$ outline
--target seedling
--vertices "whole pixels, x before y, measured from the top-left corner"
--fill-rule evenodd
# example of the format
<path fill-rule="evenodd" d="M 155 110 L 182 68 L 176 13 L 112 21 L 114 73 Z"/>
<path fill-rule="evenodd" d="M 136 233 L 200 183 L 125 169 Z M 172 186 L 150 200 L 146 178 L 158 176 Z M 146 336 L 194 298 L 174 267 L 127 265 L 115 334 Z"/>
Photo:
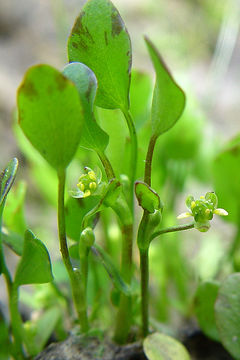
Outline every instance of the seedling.
<path fill-rule="evenodd" d="M 130 38 L 122 18 L 110 0 L 88 0 L 77 18 L 69 37 L 68 46 L 69 63 L 62 72 L 48 65 L 35 65 L 28 70 L 18 90 L 17 100 L 19 125 L 26 137 L 56 173 L 58 180 L 58 196 L 57 207 L 59 244 L 63 262 L 68 275 L 78 324 L 81 334 L 91 334 L 93 311 L 91 316 L 88 302 L 89 288 L 89 273 L 92 267 L 91 252 L 100 260 L 112 280 L 116 291 L 112 298 L 117 308 L 115 327 L 112 338 L 119 344 L 126 344 L 131 337 L 134 320 L 133 312 L 135 295 L 134 289 L 135 275 L 140 273 L 141 303 L 141 329 L 135 338 L 140 339 L 145 338 L 144 351 L 149 359 L 166 359 L 167 354 L 174 349 L 176 359 L 189 359 L 189 355 L 182 345 L 172 338 L 161 334 L 149 335 L 149 248 L 152 241 L 165 233 L 182 231 L 195 228 L 200 231 L 208 231 L 213 214 L 228 215 L 225 210 L 217 208 L 217 197 L 215 193 L 209 192 L 197 201 L 191 196 L 187 198 L 186 203 L 189 210 L 184 216 L 193 216 L 194 222 L 163 228 L 164 205 L 160 195 L 152 186 L 152 163 L 155 146 L 160 136 L 170 130 L 177 122 L 183 113 L 186 99 L 183 91 L 174 79 L 153 43 L 145 36 L 145 41 L 156 75 L 151 110 L 151 130 L 144 168 L 139 163 L 139 148 L 144 145 L 139 142 L 139 123 L 137 131 L 135 121 L 131 114 L 130 93 L 132 54 Z M 36 326 L 35 330 L 30 332 L 31 326 L 24 326 L 18 310 L 18 289 L 22 284 L 51 283 L 62 300 L 66 297 L 53 279 L 49 255 L 46 248 L 41 241 L 36 238 L 30 230 L 26 230 L 23 246 L 18 252 L 21 257 L 13 281 L 6 266 L 2 246 L 0 241 L 0 270 L 7 281 L 12 328 L 12 334 L 8 340 L 14 359 L 22 359 L 29 355 L 35 355 L 40 349 L 36 340 L 40 336 L 41 326 Z M 123 153 L 123 164 L 112 165 L 109 153 L 109 140 L 113 134 L 107 133 L 101 125 L 111 113 L 112 118 L 108 121 L 114 123 L 116 115 L 122 114 L 125 119 L 129 135 L 129 139 Z M 121 266 L 116 263 L 116 258 L 99 244 L 99 233 L 98 229 L 99 217 L 105 224 L 106 238 L 113 218 L 108 213 L 116 215 L 122 239 Z M 3 172 L 0 179 L 0 215 L 2 215 L 5 199 L 14 179 L 18 163 L 14 158 Z M 90 160 L 84 166 L 75 187 L 68 187 L 68 201 L 65 200 L 67 170 L 74 159 L 81 163 L 86 160 L 86 152 Z M 140 260 L 140 269 L 133 261 L 134 230 L 138 225 L 137 242 Z M 134 191 L 139 205 L 143 212 L 140 224 L 136 224 L 136 211 Z M 46 321 L 50 322 L 60 314 L 55 307 L 55 313 L 47 313 Z M 99 160 L 91 160 L 94 151 Z M 102 114 L 100 108 L 110 109 Z M 75 241 L 70 247 L 69 237 Z M 43 348 L 45 339 L 40 338 Z M 155 345 L 159 341 L 163 346 Z"/>

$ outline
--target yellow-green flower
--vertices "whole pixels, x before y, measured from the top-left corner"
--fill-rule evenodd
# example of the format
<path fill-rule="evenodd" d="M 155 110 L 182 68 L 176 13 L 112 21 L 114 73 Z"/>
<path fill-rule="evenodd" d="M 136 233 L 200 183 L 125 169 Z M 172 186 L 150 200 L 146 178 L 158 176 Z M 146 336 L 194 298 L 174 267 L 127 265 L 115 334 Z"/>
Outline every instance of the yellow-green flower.
<path fill-rule="evenodd" d="M 71 191 L 71 195 L 75 198 L 85 198 L 95 193 L 101 181 L 101 172 L 98 174 L 90 168 L 85 166 L 84 171 L 86 172 L 79 177 L 79 181 L 77 185 L 78 190 Z"/>
<path fill-rule="evenodd" d="M 176 218 L 181 219 L 189 217 L 193 215 L 195 224 L 195 228 L 202 232 L 206 232 L 210 227 L 210 220 L 212 220 L 214 214 L 227 217 L 228 213 L 225 209 L 217 208 L 218 202 L 217 195 L 213 192 L 208 192 L 205 196 L 201 196 L 199 200 L 195 200 L 193 196 L 188 196 L 186 200 L 186 206 L 188 207 L 189 211 L 181 214 Z"/>

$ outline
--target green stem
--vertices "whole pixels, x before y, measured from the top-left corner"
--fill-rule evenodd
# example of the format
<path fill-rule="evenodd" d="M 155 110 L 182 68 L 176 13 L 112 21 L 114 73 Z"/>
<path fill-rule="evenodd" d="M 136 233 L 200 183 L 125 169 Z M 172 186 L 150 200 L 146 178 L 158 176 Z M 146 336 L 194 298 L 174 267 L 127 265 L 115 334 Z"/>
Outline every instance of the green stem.
<path fill-rule="evenodd" d="M 73 270 L 69 254 L 67 243 L 66 234 L 65 219 L 64 202 L 65 180 L 66 175 L 64 170 L 58 172 L 58 178 L 59 182 L 58 187 L 58 228 L 60 245 L 60 249 L 62 256 L 63 261 L 67 271 L 70 279 L 73 297 L 73 301 L 77 312 L 80 325 L 82 332 L 87 332 L 88 328 L 87 307 L 85 299 L 82 292 L 82 286 L 81 282 L 82 280 L 81 278 L 79 284 L 79 275 Z"/>
<path fill-rule="evenodd" d="M 131 141 L 131 151 L 130 172 L 130 201 L 132 213 L 134 213 L 134 185 L 136 173 L 137 165 L 137 154 L 138 150 L 137 137 L 136 131 L 131 114 L 130 114 L 129 110 L 122 109 L 122 111 L 124 115 L 127 122 L 128 127 Z"/>
<path fill-rule="evenodd" d="M 8 284 L 8 289 L 10 286 L 9 299 L 9 307 L 11 322 L 12 331 L 14 339 L 13 350 L 14 356 L 15 358 L 20 360 L 25 359 L 25 358 L 22 345 L 22 339 L 24 335 L 24 331 L 21 316 L 19 312 L 18 305 L 18 287 L 13 283 L 12 282 L 8 275 L 5 274 L 6 280 Z"/>
<path fill-rule="evenodd" d="M 108 158 L 104 152 L 102 152 L 98 151 L 98 155 L 104 167 L 108 180 L 112 180 L 111 179 L 115 178 L 115 175 L 111 164 Z"/>
<path fill-rule="evenodd" d="M 119 217 L 121 224 L 122 239 L 121 266 L 121 272 L 122 276 L 126 283 L 131 284 L 132 274 L 132 244 L 133 232 L 132 217 L 131 213 L 122 194 L 118 199 L 113 209 Z M 121 293 L 119 309 L 117 315 L 114 339 L 117 343 L 122 344 L 126 342 L 129 332 L 131 324 L 131 297 L 125 295 Z"/>
<path fill-rule="evenodd" d="M 148 248 L 144 250 L 140 250 L 140 259 L 141 281 L 141 305 L 142 327 L 142 334 L 144 338 L 148 335 L 149 331 L 149 293 L 148 289 L 149 281 L 149 259 L 148 254 L 149 248 Z"/>
<path fill-rule="evenodd" d="M 163 234 L 171 232 L 174 232 L 188 230 L 194 228 L 194 222 L 191 222 L 193 223 L 187 224 L 174 226 L 159 230 L 160 231 L 155 232 L 152 234 L 150 239 L 151 241 L 155 238 Z"/>
<path fill-rule="evenodd" d="M 145 162 L 145 167 L 144 182 L 150 186 L 151 186 L 151 173 L 153 154 L 157 138 L 157 136 L 153 135 L 152 135 L 149 142 L 148 149 Z"/>

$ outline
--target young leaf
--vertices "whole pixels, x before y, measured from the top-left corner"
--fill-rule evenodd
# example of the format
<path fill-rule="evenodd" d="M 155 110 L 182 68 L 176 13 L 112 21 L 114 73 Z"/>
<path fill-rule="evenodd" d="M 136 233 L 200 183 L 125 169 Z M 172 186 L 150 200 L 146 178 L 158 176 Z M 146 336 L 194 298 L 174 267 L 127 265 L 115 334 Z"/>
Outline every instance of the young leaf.
<path fill-rule="evenodd" d="M 102 107 L 111 109 L 122 108 L 127 110 L 129 106 L 129 93 L 131 62 L 131 45 L 129 36 L 120 14 L 114 6 L 109 0 L 89 0 L 82 9 L 79 16 L 76 21 L 69 38 L 68 48 L 69 62 L 77 61 L 83 63 L 93 70 L 98 80 L 98 88 L 96 100 L 96 105 Z"/>
<path fill-rule="evenodd" d="M 216 322 L 220 337 L 221 340 L 224 346 L 235 359 L 240 359 L 240 329 L 239 325 L 240 303 L 240 273 L 233 273 L 226 278 L 220 287 L 219 292 L 215 306 L 215 310 Z"/>
<path fill-rule="evenodd" d="M 198 286 L 195 297 L 195 312 L 200 326 L 202 330 L 207 336 L 216 341 L 219 341 L 219 336 L 216 324 L 214 311 L 214 307 L 218 292 L 219 288 L 219 284 L 214 281 L 205 281 Z"/>
<path fill-rule="evenodd" d="M 144 352 L 148 359 L 149 360 L 190 360 L 190 357 L 185 347 L 179 342 L 172 337 L 166 335 L 161 333 L 153 333 L 145 338 L 143 344 Z"/>
<path fill-rule="evenodd" d="M 74 84 L 70 81 L 57 70 L 47 65 L 37 65 L 28 70 L 22 83 L 18 91 L 18 100 L 19 122 L 23 131 L 32 144 L 49 163 L 57 170 L 61 170 L 67 167 L 76 152 L 80 139 L 83 121 L 83 111 L 78 92 Z"/>
<path fill-rule="evenodd" d="M 4 202 L 9 191 L 13 184 L 14 180 L 15 179 L 18 166 L 18 160 L 15 158 L 11 159 L 6 167 L 0 174 L 0 208 Z"/>
<path fill-rule="evenodd" d="M 131 291 L 129 287 L 124 281 L 121 276 L 121 275 L 115 265 L 112 261 L 111 257 L 98 245 L 97 246 L 96 242 L 92 248 L 93 252 L 100 260 L 106 270 L 114 285 L 118 290 L 122 292 L 127 296 L 131 295 Z"/>
<path fill-rule="evenodd" d="M 169 130 L 177 121 L 180 117 L 184 109 L 185 105 L 185 95 L 183 91 L 175 81 L 170 73 L 161 56 L 155 47 L 150 40 L 146 37 L 145 39 L 150 56 L 156 73 L 156 79 L 152 103 L 152 134 L 156 137 Z"/>
<path fill-rule="evenodd" d="M 30 284 L 45 283 L 52 281 L 53 279 L 50 260 L 48 252 L 44 244 L 38 239 L 34 235 L 29 229 L 25 233 L 24 243 L 23 254 L 19 263 L 16 271 L 14 283 L 18 286 L 26 284 Z"/>
<path fill-rule="evenodd" d="M 155 210 L 159 210 L 161 204 L 159 196 L 152 188 L 145 183 L 143 182 L 137 181 L 135 184 L 135 190 L 136 196 L 138 200 L 139 206 L 151 213 L 154 213 Z"/>
<path fill-rule="evenodd" d="M 89 149 L 92 149 L 96 151 L 104 151 L 108 144 L 109 139 L 108 135 L 104 132 L 96 122 L 94 118 L 93 111 L 93 106 L 96 94 L 97 86 L 97 80 L 92 70 L 85 65 L 81 63 L 76 62 L 68 64 L 64 69 L 63 73 L 67 78 L 74 82 L 77 88 L 83 106 L 84 112 L 84 118 L 85 118 L 80 145 Z"/>

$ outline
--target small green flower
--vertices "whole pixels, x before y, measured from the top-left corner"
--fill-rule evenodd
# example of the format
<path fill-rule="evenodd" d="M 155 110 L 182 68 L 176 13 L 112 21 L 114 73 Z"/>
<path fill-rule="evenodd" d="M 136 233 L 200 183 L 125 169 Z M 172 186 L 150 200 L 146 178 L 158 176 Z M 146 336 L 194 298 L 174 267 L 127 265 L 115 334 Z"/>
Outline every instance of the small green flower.
<path fill-rule="evenodd" d="M 227 217 L 228 213 L 225 209 L 217 208 L 218 202 L 217 195 L 213 192 L 209 192 L 204 196 L 200 196 L 200 199 L 196 200 L 191 195 L 187 197 L 186 201 L 186 205 L 190 211 L 181 214 L 176 218 L 181 219 L 186 218 L 192 216 L 194 217 L 195 224 L 195 228 L 202 232 L 207 232 L 210 227 L 210 220 L 212 220 L 214 214 Z"/>
<path fill-rule="evenodd" d="M 84 169 L 85 173 L 80 176 L 77 186 L 78 189 L 71 192 L 72 197 L 77 198 L 84 198 L 88 197 L 96 192 L 101 181 L 101 173 L 99 169 L 98 175 L 97 173 L 90 168 L 89 167 L 85 167 Z"/>

